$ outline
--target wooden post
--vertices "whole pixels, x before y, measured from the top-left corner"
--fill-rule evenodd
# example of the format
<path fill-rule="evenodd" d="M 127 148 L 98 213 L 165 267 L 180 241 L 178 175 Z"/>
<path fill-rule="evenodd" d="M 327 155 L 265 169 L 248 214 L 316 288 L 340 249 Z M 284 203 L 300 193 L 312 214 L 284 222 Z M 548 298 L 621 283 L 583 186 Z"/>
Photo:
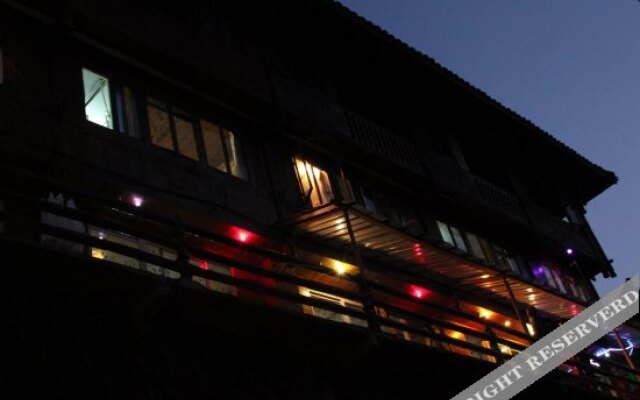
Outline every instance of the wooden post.
<path fill-rule="evenodd" d="M 342 206 L 346 225 L 348 232 L 356 264 L 359 269 L 358 280 L 358 284 L 363 300 L 364 310 L 368 317 L 369 329 L 372 337 L 373 343 L 377 343 L 374 333 L 379 332 L 380 326 L 376 312 L 376 311 L 370 296 L 365 265 L 360 252 L 357 246 L 357 241 L 350 221 L 348 206 Z"/>
<path fill-rule="evenodd" d="M 508 281 L 507 275 L 503 272 L 503 277 L 504 283 L 508 291 L 512 305 L 516 314 L 516 315 L 522 326 L 524 331 L 527 332 L 527 328 L 526 321 L 525 321 L 519 308 L 515 297 Z"/>

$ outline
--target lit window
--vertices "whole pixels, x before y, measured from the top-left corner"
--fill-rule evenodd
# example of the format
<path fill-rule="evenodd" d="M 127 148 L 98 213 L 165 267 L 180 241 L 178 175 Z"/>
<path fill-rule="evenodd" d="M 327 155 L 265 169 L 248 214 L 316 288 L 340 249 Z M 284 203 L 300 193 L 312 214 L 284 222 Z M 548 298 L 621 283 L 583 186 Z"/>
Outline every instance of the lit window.
<path fill-rule="evenodd" d="M 328 174 L 324 171 L 301 159 L 295 157 L 295 168 L 301 192 L 307 200 L 308 199 L 312 207 L 316 207 L 329 202 L 334 198 L 333 192 Z"/>
<path fill-rule="evenodd" d="M 247 175 L 246 169 L 239 144 L 234 133 L 228 130 L 223 129 L 223 134 L 228 162 L 229 172 L 234 176 L 246 179 Z"/>
<path fill-rule="evenodd" d="M 221 171 L 228 172 L 224 150 L 222 143 L 223 143 L 220 129 L 217 125 L 205 120 L 201 120 L 200 122 L 208 165 Z"/>
<path fill-rule="evenodd" d="M 85 112 L 87 120 L 107 128 L 113 129 L 113 120 L 110 91 L 109 88 L 109 80 L 103 76 L 89 70 L 83 68 L 82 72 L 84 89 L 85 103 Z"/>
<path fill-rule="evenodd" d="M 176 135 L 177 149 L 179 153 L 194 160 L 199 160 L 194 132 L 193 125 L 188 119 L 174 115 L 173 119 Z"/>
<path fill-rule="evenodd" d="M 476 257 L 481 259 L 485 259 L 485 257 L 479 240 L 477 236 L 471 233 L 467 233 L 466 235 L 472 255 Z"/>
<path fill-rule="evenodd" d="M 455 244 L 457 248 L 466 252 L 468 252 L 462 233 L 460 230 L 454 227 L 450 226 L 450 228 Z"/>
<path fill-rule="evenodd" d="M 463 251 L 468 252 L 467 246 L 465 241 L 463 235 L 462 231 L 455 227 L 451 226 L 439 221 L 436 221 L 443 241 L 451 246 Z"/>
<path fill-rule="evenodd" d="M 493 247 L 496 257 L 496 261 L 498 265 L 502 270 L 509 271 L 519 275 L 521 272 L 519 265 L 515 258 L 511 256 L 507 250 L 501 247 L 494 245 Z"/>
<path fill-rule="evenodd" d="M 147 106 L 147 110 L 149 122 L 149 131 L 152 143 L 157 146 L 165 149 L 175 151 L 193 160 L 199 160 L 193 124 L 190 117 L 184 113 L 178 111 L 159 101 L 149 98 Z"/>
<path fill-rule="evenodd" d="M 149 131 L 152 143 L 157 146 L 169 150 L 174 150 L 173 142 L 169 117 L 167 110 L 163 108 L 161 104 L 155 104 L 150 102 L 147 107 L 148 118 L 149 122 Z"/>
<path fill-rule="evenodd" d="M 206 120 L 201 119 L 200 122 L 207 161 L 208 165 L 219 170 L 243 179 L 248 179 L 248 174 L 240 143 L 234 133 L 215 124 Z"/>
<path fill-rule="evenodd" d="M 437 224 L 443 241 L 453 246 L 455 246 L 455 244 L 452 237 L 448 227 L 445 223 L 438 221 L 437 220 Z"/>

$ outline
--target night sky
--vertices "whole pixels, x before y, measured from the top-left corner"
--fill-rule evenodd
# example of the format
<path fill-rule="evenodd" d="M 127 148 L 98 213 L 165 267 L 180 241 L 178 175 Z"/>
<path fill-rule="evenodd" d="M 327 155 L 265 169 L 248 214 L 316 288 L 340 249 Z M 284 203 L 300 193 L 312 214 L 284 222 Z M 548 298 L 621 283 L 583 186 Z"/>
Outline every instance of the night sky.
<path fill-rule="evenodd" d="M 587 216 L 607 255 L 613 259 L 618 278 L 604 280 L 600 274 L 595 285 L 603 295 L 632 275 L 640 272 L 640 239 L 636 228 L 640 226 L 640 165 L 638 158 L 640 145 L 640 0 L 597 1 L 593 0 L 539 0 L 533 1 L 489 0 L 340 0 L 343 4 L 437 61 L 495 99 L 531 121 L 599 165 L 616 173 L 620 182 L 589 203 Z"/>

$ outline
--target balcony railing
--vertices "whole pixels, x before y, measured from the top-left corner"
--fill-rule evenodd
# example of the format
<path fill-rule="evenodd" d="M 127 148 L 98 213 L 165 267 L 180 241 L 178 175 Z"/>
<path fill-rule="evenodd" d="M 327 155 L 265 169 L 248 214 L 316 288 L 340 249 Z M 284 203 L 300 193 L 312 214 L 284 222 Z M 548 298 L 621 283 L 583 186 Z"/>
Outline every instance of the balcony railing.
<path fill-rule="evenodd" d="M 430 152 L 427 156 L 427 162 L 429 166 L 430 172 L 436 185 L 445 191 L 456 197 L 467 201 L 476 205 L 481 204 L 484 209 L 492 210 L 496 213 L 503 215 L 523 225 L 528 224 L 526 214 L 519 201 L 516 197 L 494 185 L 461 169 L 454 160 L 445 157 L 436 153 Z"/>
<path fill-rule="evenodd" d="M 87 266 L 98 264 L 162 279 L 168 284 L 180 285 L 219 296 L 231 297 L 243 302 L 269 307 L 278 312 L 318 318 L 329 323 L 347 324 L 366 333 L 419 344 L 425 347 L 472 357 L 491 363 L 503 362 L 529 345 L 530 338 L 516 320 L 510 326 L 465 311 L 447 307 L 435 301 L 436 293 L 415 284 L 409 274 L 403 281 L 373 272 L 364 273 L 358 266 L 301 250 L 295 252 L 264 235 L 226 224 L 204 214 L 178 219 L 150 197 L 123 196 L 122 200 L 89 194 L 76 187 L 42 179 L 33 175 L 11 170 L 12 180 L 0 182 L 0 240 L 6 243 L 18 242 L 50 251 L 51 257 L 63 257 L 65 253 L 85 259 Z M 574 366 L 596 390 L 603 389 L 621 398 L 638 399 L 638 394 L 630 392 L 636 380 L 575 362 Z M 360 238 L 365 234 L 377 236 L 375 232 L 362 225 L 362 221 L 353 220 Z M 49 188 L 51 195 L 45 198 L 33 197 L 34 188 Z M 607 381 L 593 381 L 595 374 L 606 376 Z M 307 221 L 319 229 L 322 221 Z M 399 248 L 395 254 L 401 256 L 404 250 Z M 387 243 L 395 240 L 391 237 L 386 237 Z M 24 182 L 30 187 L 25 191 Z"/>
<path fill-rule="evenodd" d="M 406 139 L 373 122 L 362 116 L 350 111 L 345 111 L 345 115 L 351 136 L 355 140 L 370 151 L 386 158 L 413 171 L 420 173 L 422 169 L 419 157 L 413 145 Z"/>
<path fill-rule="evenodd" d="M 596 255 L 592 246 L 589 241 L 577 225 L 564 221 L 558 217 L 540 207 L 530 204 L 527 208 L 528 212 L 531 217 L 535 230 L 549 239 L 554 242 L 559 243 L 566 247 L 570 247 L 581 254 L 596 258 Z"/>

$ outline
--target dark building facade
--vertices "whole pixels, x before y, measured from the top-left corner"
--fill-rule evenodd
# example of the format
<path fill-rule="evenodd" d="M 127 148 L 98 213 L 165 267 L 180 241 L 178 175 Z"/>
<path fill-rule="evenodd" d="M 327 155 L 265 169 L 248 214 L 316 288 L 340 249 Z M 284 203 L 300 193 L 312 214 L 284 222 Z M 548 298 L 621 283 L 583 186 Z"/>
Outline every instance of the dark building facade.
<path fill-rule="evenodd" d="M 614 174 L 596 165 L 417 51 L 333 1 L 249 0 L 130 1 L 0 0 L 0 239 L 2 267 L 2 316 L 8 336 L 4 367 L 9 389 L 23 398 L 164 398 L 269 399 L 450 398 L 599 298 L 591 281 L 616 274 L 585 218 L 585 204 L 617 181 Z M 633 348 L 640 335 L 634 320 L 521 393 L 518 398 L 640 399 L 640 372 L 634 369 Z"/>

